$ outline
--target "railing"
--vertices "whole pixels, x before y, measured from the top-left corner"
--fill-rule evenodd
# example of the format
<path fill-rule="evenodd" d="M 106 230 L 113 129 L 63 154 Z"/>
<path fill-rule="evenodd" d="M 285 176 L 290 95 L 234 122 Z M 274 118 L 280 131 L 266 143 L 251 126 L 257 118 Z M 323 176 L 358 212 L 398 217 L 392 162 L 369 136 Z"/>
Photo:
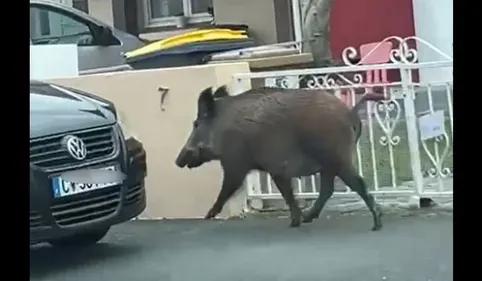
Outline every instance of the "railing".
<path fill-rule="evenodd" d="M 390 63 L 369 65 L 353 64 L 349 60 L 357 55 L 356 50 L 350 47 L 343 52 L 344 66 L 237 74 L 234 78 L 240 93 L 245 80 L 264 79 L 266 85 L 290 88 L 333 89 L 336 95 L 349 97 L 347 105 L 352 107 L 364 92 L 375 91 L 383 93 L 388 100 L 375 103 L 370 101 L 359 113 L 363 123 L 362 134 L 356 146 L 356 166 L 359 172 L 364 178 L 372 193 L 382 200 L 397 197 L 428 197 L 434 200 L 443 197 L 453 197 L 453 158 L 452 154 L 453 132 L 453 84 L 452 75 L 453 59 L 422 39 L 414 37 L 405 38 L 391 37 L 379 43 L 395 41 L 397 47 L 390 52 Z M 252 172 L 246 180 L 248 199 L 282 199 L 281 195 L 268 175 L 262 172 Z M 293 180 L 294 191 L 298 198 L 315 199 L 320 189 L 318 175 Z M 411 40 L 429 47 L 441 57 L 441 61 L 420 62 L 416 50 L 408 46 Z M 391 80 L 375 83 L 367 83 L 366 75 L 386 71 Z M 357 196 L 341 182 L 336 182 L 335 197 Z M 376 50 L 377 46 L 367 56 Z"/>

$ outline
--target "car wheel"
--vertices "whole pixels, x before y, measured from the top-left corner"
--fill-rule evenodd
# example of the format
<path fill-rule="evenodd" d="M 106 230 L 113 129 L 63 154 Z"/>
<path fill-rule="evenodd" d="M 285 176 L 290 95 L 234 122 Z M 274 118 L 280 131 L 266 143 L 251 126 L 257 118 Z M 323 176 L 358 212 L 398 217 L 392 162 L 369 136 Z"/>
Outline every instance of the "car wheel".
<path fill-rule="evenodd" d="M 80 247 L 87 246 L 95 244 L 105 237 L 105 236 L 109 230 L 109 226 L 108 228 L 98 229 L 86 232 L 81 233 L 71 236 L 57 239 L 49 241 L 49 245 L 50 244 L 55 247 Z"/>

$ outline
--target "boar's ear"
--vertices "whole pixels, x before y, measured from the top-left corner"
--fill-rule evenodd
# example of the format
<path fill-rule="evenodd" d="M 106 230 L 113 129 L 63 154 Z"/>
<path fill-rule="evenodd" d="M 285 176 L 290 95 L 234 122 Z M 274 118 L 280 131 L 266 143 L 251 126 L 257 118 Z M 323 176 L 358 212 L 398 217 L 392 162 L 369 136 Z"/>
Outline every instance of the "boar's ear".
<path fill-rule="evenodd" d="M 200 94 L 198 100 L 198 118 L 203 118 L 212 117 L 214 113 L 214 109 L 215 103 L 212 91 L 212 87 L 211 87 L 204 89 Z"/>
<path fill-rule="evenodd" d="M 213 95 L 215 99 L 222 98 L 228 96 L 229 96 L 229 94 L 227 89 L 227 85 L 223 85 L 217 89 L 216 90 Z"/>

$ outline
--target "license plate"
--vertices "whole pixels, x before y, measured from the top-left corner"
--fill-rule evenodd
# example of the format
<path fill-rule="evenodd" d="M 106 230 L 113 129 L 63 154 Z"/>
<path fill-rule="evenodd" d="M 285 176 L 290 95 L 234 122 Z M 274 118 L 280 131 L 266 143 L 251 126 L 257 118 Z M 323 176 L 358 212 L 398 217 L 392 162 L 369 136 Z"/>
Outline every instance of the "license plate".
<path fill-rule="evenodd" d="M 120 182 L 102 183 L 93 184 L 91 183 L 82 183 L 67 181 L 63 179 L 59 176 L 52 179 L 52 185 L 54 197 L 55 198 L 70 196 L 77 194 L 88 192 L 95 190 L 101 189 L 120 184 Z M 116 166 L 109 166 L 100 169 L 116 170 Z"/>

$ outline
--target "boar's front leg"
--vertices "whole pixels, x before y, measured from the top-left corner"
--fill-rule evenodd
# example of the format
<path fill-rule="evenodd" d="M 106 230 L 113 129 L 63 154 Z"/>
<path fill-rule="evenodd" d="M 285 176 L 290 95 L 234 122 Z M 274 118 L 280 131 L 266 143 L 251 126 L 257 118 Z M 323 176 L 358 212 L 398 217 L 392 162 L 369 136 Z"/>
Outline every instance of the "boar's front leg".
<path fill-rule="evenodd" d="M 301 222 L 301 211 L 294 196 L 293 190 L 291 184 L 291 179 L 279 176 L 271 175 L 272 178 L 277 186 L 285 201 L 289 207 L 291 215 L 291 222 L 290 227 L 296 227 L 300 226 Z"/>
<path fill-rule="evenodd" d="M 220 193 L 219 193 L 216 201 L 203 219 L 209 219 L 213 218 L 221 212 L 224 205 L 227 201 L 242 185 L 245 177 L 249 171 L 248 169 L 240 169 L 226 168 L 225 166 L 224 170 L 222 186 Z"/>

